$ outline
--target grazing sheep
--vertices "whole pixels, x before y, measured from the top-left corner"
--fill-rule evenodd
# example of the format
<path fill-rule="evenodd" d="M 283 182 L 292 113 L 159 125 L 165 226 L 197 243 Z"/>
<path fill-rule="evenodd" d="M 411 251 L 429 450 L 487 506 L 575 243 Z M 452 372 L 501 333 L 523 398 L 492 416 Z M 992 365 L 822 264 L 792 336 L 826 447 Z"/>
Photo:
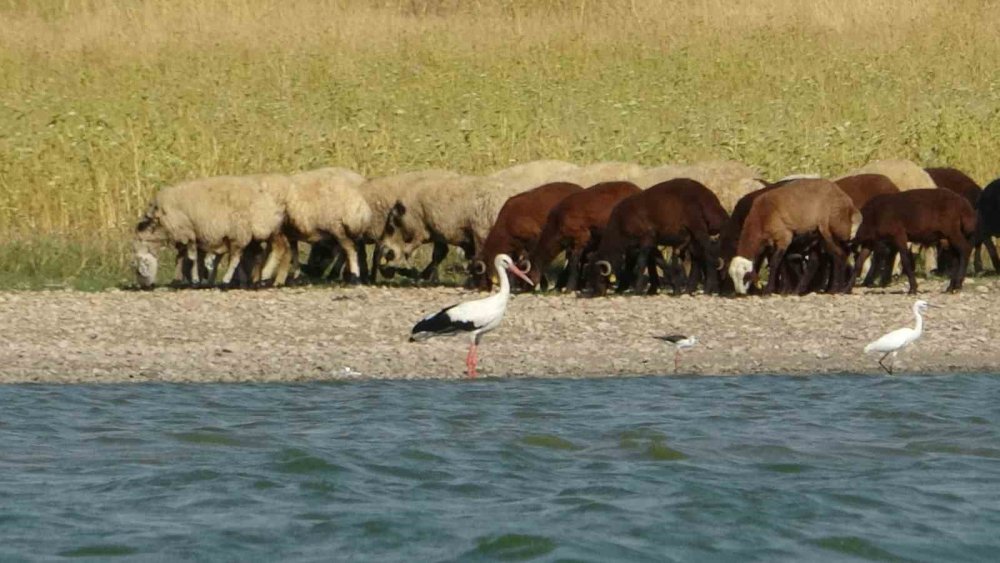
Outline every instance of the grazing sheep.
<path fill-rule="evenodd" d="M 844 192 L 831 181 L 819 179 L 803 179 L 789 182 L 760 195 L 754 201 L 743 225 L 737 247 L 736 256 L 731 260 L 728 271 L 738 293 L 746 294 L 751 281 L 756 281 L 757 273 L 754 269 L 754 263 L 767 249 L 771 249 L 769 264 L 771 274 L 763 293 L 771 293 L 774 289 L 785 253 L 795 237 L 817 233 L 833 260 L 833 291 L 840 290 L 846 261 L 846 247 L 861 220 L 861 215 Z"/>
<path fill-rule="evenodd" d="M 974 208 L 978 210 L 978 201 L 983 190 L 973 179 L 963 172 L 954 168 L 927 168 L 926 170 L 938 187 L 950 190 L 966 198 Z M 984 245 L 991 258 L 998 255 L 991 236 L 982 236 L 977 232 L 973 240 L 974 248 L 973 254 L 974 272 L 978 274 L 982 269 L 982 259 L 981 252 Z M 945 269 L 946 264 L 939 263 L 939 269 Z M 994 261 L 994 269 L 998 262 Z"/>
<path fill-rule="evenodd" d="M 914 189 L 922 189 L 935 187 L 935 183 L 931 177 L 922 167 L 908 160 L 896 159 L 894 160 L 879 160 L 870 162 L 859 168 L 833 179 L 836 181 L 849 176 L 855 176 L 861 174 L 880 174 L 889 178 L 901 192 Z"/>
<path fill-rule="evenodd" d="M 603 162 L 586 165 L 565 175 L 559 179 L 587 188 L 603 182 L 620 181 L 632 181 L 646 172 L 642 166 L 632 163 L 610 161 L 612 162 Z"/>
<path fill-rule="evenodd" d="M 537 243 L 549 213 L 556 205 L 568 196 L 584 190 L 578 185 L 566 182 L 555 182 L 543 185 L 508 199 L 501 209 L 482 246 L 473 260 L 471 272 L 473 285 L 487 291 L 491 289 L 493 284 L 487 265 L 492 263 L 497 255 L 506 254 L 514 258 L 515 262 L 523 260 L 525 253 Z"/>
<path fill-rule="evenodd" d="M 350 283 L 362 280 L 362 270 L 364 237 L 370 228 L 372 213 L 367 201 L 357 188 L 365 181 L 364 177 L 352 171 L 341 168 L 324 168 L 295 174 L 290 177 L 291 182 L 286 185 L 283 199 L 287 218 L 283 229 L 292 249 L 291 254 L 292 267 L 298 269 L 297 242 L 306 242 L 313 244 L 333 241 L 346 255 Z M 277 260 L 270 258 L 262 276 L 268 280 Z M 281 267 L 275 279 L 276 285 L 284 284 L 287 268 Z"/>
<path fill-rule="evenodd" d="M 372 212 L 372 217 L 364 236 L 365 243 L 376 244 L 372 256 L 372 266 L 370 272 L 371 281 L 376 281 L 379 268 L 383 266 L 383 248 L 378 244 L 382 237 L 386 228 L 390 226 L 388 221 L 393 209 L 400 200 L 406 200 L 412 192 L 415 192 L 422 183 L 438 181 L 459 176 L 456 172 L 437 169 L 429 169 L 370 179 L 359 185 L 358 189 L 366 200 Z M 435 255 L 448 253 L 446 243 L 435 242 Z"/>
<path fill-rule="evenodd" d="M 656 269 L 649 260 L 660 245 L 689 248 L 694 262 L 706 276 L 706 292 L 710 292 L 715 288 L 718 254 L 709 238 L 718 234 L 729 217 L 714 194 L 699 182 L 684 177 L 661 183 L 624 199 L 617 204 L 612 212 L 600 242 L 589 265 L 588 285 L 596 295 L 605 295 L 616 271 L 622 275 L 623 286 L 632 280 L 634 292 L 639 293 L 643 290 L 643 271 L 649 270 L 653 291 L 658 285 Z M 635 253 L 636 260 L 631 273 L 624 271 L 627 257 Z M 696 276 L 689 276 L 687 292 L 694 292 Z M 679 292 L 679 284 L 674 283 L 675 292 Z"/>
<path fill-rule="evenodd" d="M 644 189 L 671 179 L 682 178 L 690 178 L 704 185 L 716 195 L 727 212 L 731 212 L 741 197 L 764 186 L 763 182 L 757 179 L 758 175 L 753 169 L 746 165 L 735 161 L 717 160 L 699 162 L 688 165 L 666 165 L 648 170 L 636 180 L 636 184 Z"/>
<path fill-rule="evenodd" d="M 961 289 L 972 247 L 968 240 L 976 230 L 976 214 L 966 199 L 952 191 L 933 188 L 877 196 L 871 199 L 862 210 L 864 218 L 853 243 L 860 247 L 859 259 L 856 263 L 853 280 L 859 272 L 860 264 L 876 244 L 887 243 L 900 255 L 903 269 L 909 280 L 909 294 L 917 293 L 917 288 L 912 259 L 907 245 L 911 242 L 927 245 L 937 244 L 942 240 L 947 242 L 949 250 L 957 255 L 958 260 L 951 275 L 948 291 L 956 291 Z"/>
<path fill-rule="evenodd" d="M 977 211 L 977 240 L 991 241 L 992 237 L 1000 235 L 1000 179 L 996 179 L 987 185 L 983 190 L 978 200 Z M 1000 259 L 995 248 L 990 243 L 987 248 L 996 273 L 1000 274 Z"/>
<path fill-rule="evenodd" d="M 214 254 L 229 253 L 229 266 L 221 282 L 230 284 L 239 265 L 244 249 L 254 241 L 275 241 L 281 237 L 281 227 L 285 217 L 284 204 L 258 178 L 223 176 L 190 181 L 163 188 L 154 197 L 153 201 L 136 228 L 133 246 L 134 263 L 139 284 L 143 287 L 150 287 L 155 280 L 158 263 L 156 255 L 158 248 L 165 243 L 183 245 L 187 250 L 187 258 L 197 262 L 199 250 Z M 191 277 L 197 276 L 197 269 L 193 269 Z"/>
<path fill-rule="evenodd" d="M 528 260 L 525 265 L 532 283 L 537 287 L 546 268 L 557 255 L 565 250 L 567 256 L 566 279 L 565 288 L 570 291 L 576 291 L 583 259 L 586 251 L 596 247 L 614 207 L 623 199 L 641 191 L 639 187 L 629 182 L 604 182 L 566 197 L 550 211 L 537 243 L 530 251 Z"/>
<path fill-rule="evenodd" d="M 476 176 L 458 176 L 422 182 L 400 198 L 390 212 L 385 229 L 379 243 L 384 250 L 385 263 L 390 266 L 409 265 L 413 252 L 424 243 L 435 243 L 431 262 L 421 273 L 422 279 L 436 279 L 438 265 L 446 258 L 449 245 L 459 246 L 470 260 L 485 239 L 503 204 L 510 197 L 519 193 L 519 186 L 507 187 L 496 179 Z"/>
<path fill-rule="evenodd" d="M 568 162 L 557 160 L 539 160 L 512 166 L 492 173 L 488 177 L 499 181 L 506 186 L 519 191 L 528 190 L 546 184 L 559 181 L 567 181 L 566 178 L 580 170 L 578 166 Z"/>

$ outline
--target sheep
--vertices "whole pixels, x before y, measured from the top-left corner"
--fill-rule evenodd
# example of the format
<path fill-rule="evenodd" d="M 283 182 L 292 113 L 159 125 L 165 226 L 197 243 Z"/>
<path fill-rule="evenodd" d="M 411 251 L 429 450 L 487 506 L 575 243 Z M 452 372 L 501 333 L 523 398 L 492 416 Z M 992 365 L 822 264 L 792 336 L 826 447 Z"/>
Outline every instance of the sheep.
<path fill-rule="evenodd" d="M 738 294 L 746 294 L 750 281 L 755 279 L 754 261 L 770 247 L 772 251 L 769 261 L 771 273 L 764 293 L 772 293 L 784 255 L 795 236 L 818 232 L 824 245 L 833 258 L 833 291 L 840 289 L 846 261 L 846 247 L 861 221 L 861 213 L 856 209 L 848 196 L 834 183 L 824 179 L 800 179 L 784 184 L 758 196 L 753 202 L 742 228 L 735 257 L 731 260 L 728 271 Z"/>
<path fill-rule="evenodd" d="M 496 256 L 502 253 L 511 256 L 517 261 L 524 258 L 524 254 L 537 242 L 549 213 L 557 204 L 570 195 L 584 190 L 579 185 L 566 182 L 556 182 L 543 185 L 508 199 L 501 209 L 481 248 L 477 252 L 472 264 L 473 285 L 487 291 L 492 288 L 492 276 L 488 275 L 487 265 L 492 263 Z"/>
<path fill-rule="evenodd" d="M 284 188 L 283 199 L 286 215 L 284 230 L 292 248 L 291 256 L 292 266 L 298 267 L 297 242 L 304 241 L 313 244 L 333 240 L 344 253 L 348 264 L 348 282 L 359 282 L 362 278 L 362 263 L 364 259 L 363 238 L 370 228 L 372 212 L 367 201 L 357 187 L 365 181 L 364 177 L 352 171 L 341 168 L 324 168 L 291 175 L 290 182 Z M 262 277 L 270 279 L 276 260 L 270 256 Z M 275 280 L 276 285 L 283 284 L 287 269 L 283 266 Z"/>
<path fill-rule="evenodd" d="M 525 265 L 528 270 L 528 275 L 534 285 L 538 287 L 545 269 L 558 254 L 565 250 L 567 256 L 566 279 L 565 288 L 570 291 L 576 291 L 582 261 L 586 251 L 596 245 L 615 205 L 624 198 L 640 192 L 640 188 L 633 183 L 620 181 L 601 183 L 566 197 L 550 211 L 537 242 L 529 252 L 529 257 Z"/>
<path fill-rule="evenodd" d="M 470 260 L 485 239 L 502 206 L 508 198 L 521 192 L 520 186 L 507 187 L 497 179 L 475 176 L 456 176 L 434 181 L 424 181 L 400 198 L 390 212 L 384 231 L 379 243 L 384 250 L 385 263 L 390 266 L 409 265 L 413 251 L 425 243 L 435 243 L 431 263 L 420 273 L 423 279 L 436 279 L 438 265 L 446 258 L 449 244 L 459 246 Z"/>
<path fill-rule="evenodd" d="M 563 176 L 560 180 L 576 184 L 586 188 L 603 182 L 620 181 L 631 181 L 645 173 L 645 169 L 641 166 L 633 163 L 608 161 L 596 163 L 584 166 Z"/>
<path fill-rule="evenodd" d="M 221 282 L 230 284 L 239 264 L 244 249 L 254 241 L 280 242 L 281 229 L 285 216 L 283 204 L 258 178 L 227 176 L 188 181 L 158 190 L 150 206 L 136 227 L 133 248 L 134 264 L 139 285 L 148 288 L 154 283 L 158 266 L 157 251 L 162 244 L 168 242 L 185 246 L 189 260 L 198 261 L 198 250 L 216 254 L 229 253 L 229 266 Z M 192 278 L 198 276 L 196 267 L 192 272 Z"/>
<path fill-rule="evenodd" d="M 636 184 L 644 189 L 671 179 L 682 178 L 690 178 L 709 188 L 718 198 L 727 212 L 732 212 L 739 198 L 764 186 L 764 183 L 757 179 L 758 174 L 750 167 L 739 162 L 723 160 L 697 162 L 687 165 L 666 165 L 648 170 L 636 179 Z"/>
<path fill-rule="evenodd" d="M 456 172 L 438 169 L 429 169 L 370 179 L 359 185 L 358 189 L 366 200 L 372 212 L 372 217 L 368 228 L 364 234 L 364 242 L 375 245 L 372 257 L 370 276 L 372 282 L 376 281 L 379 268 L 383 266 L 383 250 L 379 243 L 388 225 L 389 217 L 397 202 L 408 197 L 410 193 L 416 191 L 420 184 L 458 177 Z M 435 242 L 435 255 L 448 253 L 446 243 Z"/>
<path fill-rule="evenodd" d="M 977 204 L 977 227 L 976 239 L 979 240 L 992 242 L 991 238 L 1000 234 L 1000 179 L 996 179 L 985 187 L 979 197 Z M 992 244 L 988 244 L 987 249 L 996 272 L 1000 274 L 1000 258 L 998 258 L 996 249 Z"/>
<path fill-rule="evenodd" d="M 604 295 L 616 272 L 621 271 L 628 254 L 636 253 L 637 258 L 633 270 L 633 290 L 638 293 L 642 290 L 642 273 L 650 265 L 649 258 L 657 249 L 657 245 L 689 246 L 695 262 L 706 274 L 706 292 L 711 292 L 716 285 L 714 274 L 717 270 L 717 254 L 709 238 L 718 234 L 729 217 L 715 194 L 699 182 L 684 177 L 661 183 L 621 200 L 612 211 L 600 242 L 589 265 L 589 285 L 595 295 Z M 649 267 L 650 276 L 656 288 L 656 267 Z M 690 276 L 687 291 L 693 293 L 695 276 Z M 628 277 L 623 274 L 623 285 L 627 283 Z M 675 292 L 680 288 L 675 283 Z"/>
<path fill-rule="evenodd" d="M 567 178 L 579 170 L 578 166 L 568 162 L 557 160 L 539 160 L 512 166 L 495 172 L 489 175 L 490 178 L 497 180 L 509 187 L 521 191 L 528 190 L 546 184 L 559 181 L 568 181 Z"/>
<path fill-rule="evenodd" d="M 966 198 L 974 208 L 978 210 L 978 203 L 982 190 L 976 181 L 960 170 L 953 168 L 927 168 L 926 170 L 938 187 L 951 190 Z M 977 274 L 982 271 L 982 261 L 981 250 L 984 245 L 992 260 L 998 254 L 991 236 L 981 236 L 978 231 L 973 241 L 974 247 L 973 256 L 974 270 Z M 994 269 L 999 264 L 994 259 Z M 939 269 L 945 266 L 939 262 Z"/>
<path fill-rule="evenodd" d="M 835 181 L 851 176 L 870 173 L 883 175 L 889 178 L 901 192 L 914 189 L 922 189 L 935 187 L 935 183 L 929 174 L 918 165 L 908 160 L 895 159 L 872 161 L 859 168 L 834 178 Z"/>
<path fill-rule="evenodd" d="M 903 269 L 909 280 L 909 294 L 916 294 L 917 287 L 911 255 L 907 245 L 911 242 L 927 245 L 937 244 L 943 240 L 947 241 L 949 249 L 958 256 L 958 261 L 952 272 L 947 291 L 957 291 L 961 289 L 972 248 L 969 239 L 976 230 L 976 214 L 966 199 L 950 190 L 930 188 L 877 196 L 871 199 L 862 210 L 864 218 L 853 242 L 860 250 L 851 282 L 857 276 L 860 264 L 875 245 L 881 242 L 889 243 L 900 254 Z"/>

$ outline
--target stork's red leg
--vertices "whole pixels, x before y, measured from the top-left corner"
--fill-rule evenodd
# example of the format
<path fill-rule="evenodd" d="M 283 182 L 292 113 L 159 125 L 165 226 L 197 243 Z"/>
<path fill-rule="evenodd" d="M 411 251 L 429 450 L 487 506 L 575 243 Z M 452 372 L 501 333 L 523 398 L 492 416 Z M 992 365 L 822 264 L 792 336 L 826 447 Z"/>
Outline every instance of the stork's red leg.
<path fill-rule="evenodd" d="M 477 374 L 476 371 L 477 359 L 477 345 L 473 342 L 470 346 L 467 356 L 467 376 L 470 378 L 476 378 Z"/>

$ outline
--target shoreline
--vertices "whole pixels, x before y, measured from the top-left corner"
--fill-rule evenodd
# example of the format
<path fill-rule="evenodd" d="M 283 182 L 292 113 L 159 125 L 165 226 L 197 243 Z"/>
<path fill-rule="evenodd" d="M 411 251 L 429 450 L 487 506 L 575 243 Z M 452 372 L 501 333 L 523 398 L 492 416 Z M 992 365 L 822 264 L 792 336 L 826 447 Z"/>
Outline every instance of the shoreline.
<path fill-rule="evenodd" d="M 469 343 L 463 335 L 408 344 L 409 329 L 425 314 L 481 294 L 457 288 L 315 287 L 256 291 L 177 291 L 84 293 L 74 291 L 0 292 L 0 383 L 245 382 L 464 379 L 463 359 Z M 944 280 L 923 280 L 919 296 L 906 295 L 901 282 L 884 289 L 854 291 L 853 295 L 810 295 L 801 297 L 627 296 L 587 299 L 561 294 L 515 294 L 501 328 L 484 336 L 480 349 L 480 377 L 580 378 L 666 376 L 881 374 L 876 354 L 863 355 L 863 345 L 891 330 L 914 324 L 910 309 L 917 296 L 939 306 L 928 311 L 923 337 L 897 357 L 896 374 L 992 373 L 1000 366 L 1000 352 L 991 346 L 1000 329 L 1000 277 L 967 278 L 965 291 L 954 295 L 939 292 Z M 672 347 L 651 337 L 668 333 L 696 334 L 698 346 L 681 354 L 680 369 L 674 374 Z"/>

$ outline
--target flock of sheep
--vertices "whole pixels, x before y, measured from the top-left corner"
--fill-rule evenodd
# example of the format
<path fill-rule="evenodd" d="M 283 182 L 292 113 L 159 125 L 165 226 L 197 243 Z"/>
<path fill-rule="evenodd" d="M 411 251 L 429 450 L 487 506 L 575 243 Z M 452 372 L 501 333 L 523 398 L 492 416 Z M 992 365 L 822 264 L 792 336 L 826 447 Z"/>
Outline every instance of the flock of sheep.
<path fill-rule="evenodd" d="M 302 173 L 215 177 L 190 181 L 160 189 L 136 228 L 133 246 L 134 265 L 140 287 L 151 287 L 156 279 L 160 247 L 172 244 L 177 250 L 174 284 L 240 286 L 281 285 L 316 277 L 372 284 L 380 277 L 404 274 L 433 282 L 452 245 L 461 248 L 468 261 L 469 285 L 489 290 L 497 274 L 488 266 L 499 253 L 511 255 L 537 286 L 602 295 L 611 289 L 649 294 L 669 285 L 674 292 L 744 293 L 755 291 L 766 263 L 768 275 L 763 293 L 848 292 L 862 276 L 866 284 L 886 283 L 900 266 L 916 292 L 912 249 L 930 250 L 924 264 L 951 273 L 950 290 L 960 290 L 974 246 L 976 271 L 981 268 L 978 247 L 985 244 L 996 269 L 999 261 L 991 237 L 1000 233 L 1000 179 L 982 190 L 970 177 L 953 168 L 924 168 L 905 160 L 879 160 L 832 180 L 802 175 L 768 183 L 743 163 L 724 161 L 647 168 L 631 163 L 610 162 L 581 166 L 552 159 L 521 164 L 481 177 L 440 170 L 426 170 L 370 179 L 343 168 L 326 168 Z M 422 268 L 414 268 L 415 250 L 432 244 L 432 260 Z M 308 260 L 300 264 L 299 243 L 309 243 Z M 216 268 L 225 260 L 227 268 L 217 282 Z M 366 245 L 374 245 L 370 262 Z"/>

